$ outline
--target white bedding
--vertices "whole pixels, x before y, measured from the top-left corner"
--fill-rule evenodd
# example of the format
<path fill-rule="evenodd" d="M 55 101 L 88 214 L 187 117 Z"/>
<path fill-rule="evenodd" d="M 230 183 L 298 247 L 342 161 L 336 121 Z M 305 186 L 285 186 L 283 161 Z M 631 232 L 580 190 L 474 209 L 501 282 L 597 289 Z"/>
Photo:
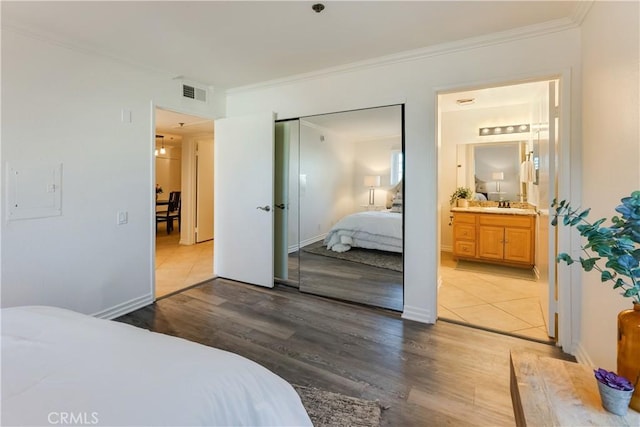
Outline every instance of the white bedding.
<path fill-rule="evenodd" d="M 227 425 L 263 426 L 312 425 L 296 391 L 289 383 L 258 364 L 235 354 L 166 335 L 155 333 L 129 325 L 100 319 L 53 307 L 15 307 L 1 310 L 2 330 L 2 425 L 29 425 L 76 424 L 109 426 L 130 425 L 148 426 Z"/>
<path fill-rule="evenodd" d="M 328 249 L 338 252 L 344 252 L 356 247 L 396 252 L 402 252 L 402 213 L 386 211 L 366 211 L 348 215 L 339 220 L 332 228 L 326 237 L 324 243 Z"/>

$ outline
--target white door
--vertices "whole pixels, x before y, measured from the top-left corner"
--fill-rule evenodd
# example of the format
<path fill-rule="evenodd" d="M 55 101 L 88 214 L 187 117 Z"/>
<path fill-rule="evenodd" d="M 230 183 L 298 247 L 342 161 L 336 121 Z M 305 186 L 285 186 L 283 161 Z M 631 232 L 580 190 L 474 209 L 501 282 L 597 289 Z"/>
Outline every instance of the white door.
<path fill-rule="evenodd" d="M 200 140 L 196 142 L 196 243 L 212 240 L 214 236 L 213 231 L 213 214 L 214 206 L 213 201 L 214 196 L 213 187 L 214 153 L 213 140 Z"/>
<path fill-rule="evenodd" d="M 557 198 L 558 192 L 557 155 L 558 151 L 559 139 L 560 107 L 557 87 L 559 80 L 549 81 L 548 90 L 548 121 L 549 125 L 548 146 L 548 198 L 544 206 L 549 207 L 552 201 Z M 556 258 L 558 253 L 557 246 L 557 227 L 548 227 L 551 220 L 550 215 L 542 215 L 541 220 L 545 221 L 549 230 L 548 255 L 549 274 L 548 277 L 548 306 L 549 311 L 548 330 L 547 332 L 550 337 L 556 337 L 558 304 L 557 275 L 558 264 Z"/>
<path fill-rule="evenodd" d="M 557 102 L 556 89 L 557 81 L 549 81 L 549 85 L 546 100 L 534 141 L 534 162 L 537 170 L 539 199 L 538 208 L 539 213 L 538 236 L 538 258 L 536 263 L 540 276 L 540 280 L 548 284 L 545 297 L 547 301 L 547 307 L 544 307 L 544 314 L 547 326 L 547 333 L 549 337 L 556 337 L 557 323 L 557 269 L 556 254 L 557 228 L 550 225 L 551 218 L 549 208 L 553 199 L 557 197 L 557 148 L 558 140 L 559 106 Z"/>
<path fill-rule="evenodd" d="M 215 239 L 214 262 L 214 273 L 220 277 L 273 288 L 273 264 L 274 250 L 273 219 L 274 179 L 274 113 L 263 113 L 257 115 L 227 118 L 215 121 L 214 168 L 214 231 Z"/>

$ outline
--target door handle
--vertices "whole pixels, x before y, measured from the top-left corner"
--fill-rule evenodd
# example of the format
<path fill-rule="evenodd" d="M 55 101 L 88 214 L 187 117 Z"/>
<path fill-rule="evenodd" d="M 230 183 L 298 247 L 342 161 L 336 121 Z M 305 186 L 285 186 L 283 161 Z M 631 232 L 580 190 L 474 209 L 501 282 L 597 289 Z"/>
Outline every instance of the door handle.
<path fill-rule="evenodd" d="M 269 205 L 265 205 L 264 207 L 260 206 L 259 206 L 255 209 L 259 209 L 264 211 L 269 212 L 271 209 Z"/>
<path fill-rule="evenodd" d="M 285 204 L 283 203 L 279 204 L 275 204 L 274 207 L 284 210 L 285 208 Z"/>

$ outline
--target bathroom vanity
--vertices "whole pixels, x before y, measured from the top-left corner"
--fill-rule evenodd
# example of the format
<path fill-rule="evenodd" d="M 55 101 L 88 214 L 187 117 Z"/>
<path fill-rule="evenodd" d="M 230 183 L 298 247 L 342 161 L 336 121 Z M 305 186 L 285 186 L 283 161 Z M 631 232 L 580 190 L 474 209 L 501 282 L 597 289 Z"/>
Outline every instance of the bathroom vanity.
<path fill-rule="evenodd" d="M 453 220 L 453 256 L 457 258 L 529 268 L 534 267 L 535 241 L 535 223 L 537 214 L 534 209 L 488 207 L 470 207 L 466 208 L 452 208 Z"/>

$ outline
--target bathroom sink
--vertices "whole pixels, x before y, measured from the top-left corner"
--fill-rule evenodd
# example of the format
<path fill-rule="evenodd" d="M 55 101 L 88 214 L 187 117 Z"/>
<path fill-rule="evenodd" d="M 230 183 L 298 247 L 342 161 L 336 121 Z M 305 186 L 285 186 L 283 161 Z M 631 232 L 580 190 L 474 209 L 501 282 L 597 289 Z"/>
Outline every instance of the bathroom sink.
<path fill-rule="evenodd" d="M 510 208 L 490 207 L 480 207 L 478 211 L 485 212 L 497 213 L 514 214 L 535 214 L 535 210 L 530 209 L 516 208 Z"/>

